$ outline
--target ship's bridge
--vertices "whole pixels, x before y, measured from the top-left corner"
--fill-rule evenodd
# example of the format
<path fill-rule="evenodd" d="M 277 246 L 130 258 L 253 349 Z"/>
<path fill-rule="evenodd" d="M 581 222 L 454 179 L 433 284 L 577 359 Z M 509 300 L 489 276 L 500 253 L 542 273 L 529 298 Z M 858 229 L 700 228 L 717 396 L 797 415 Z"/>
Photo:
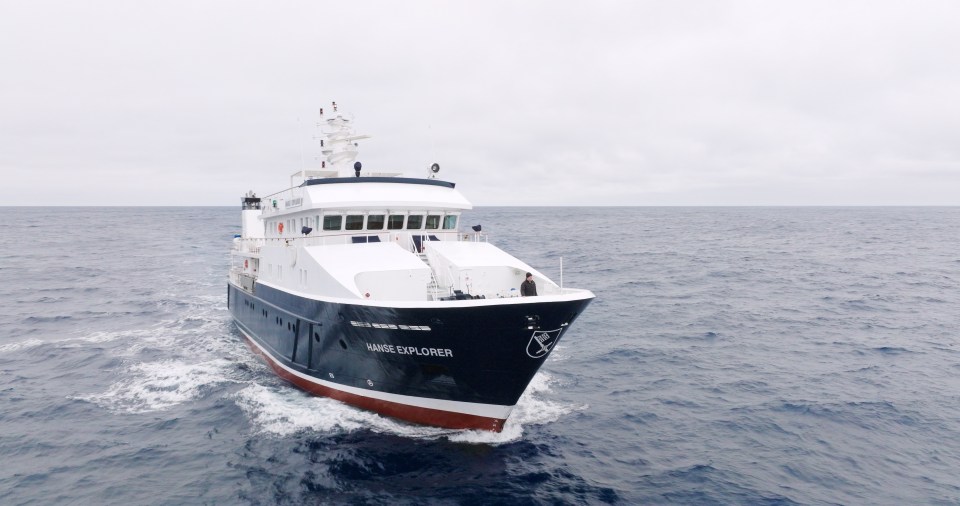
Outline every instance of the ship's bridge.
<path fill-rule="evenodd" d="M 450 240 L 456 233 L 458 220 L 462 211 L 472 209 L 472 204 L 449 182 L 436 180 L 395 177 L 361 177 L 357 178 L 330 178 L 307 180 L 300 185 L 266 200 L 262 216 L 266 237 L 291 238 L 327 236 L 333 243 L 340 242 L 331 236 L 341 236 L 340 241 L 349 242 L 356 239 L 347 236 L 359 234 L 369 235 L 371 240 L 396 240 L 395 235 L 401 232 L 452 235 L 443 239 Z M 403 237 L 404 245 L 410 239 Z"/>

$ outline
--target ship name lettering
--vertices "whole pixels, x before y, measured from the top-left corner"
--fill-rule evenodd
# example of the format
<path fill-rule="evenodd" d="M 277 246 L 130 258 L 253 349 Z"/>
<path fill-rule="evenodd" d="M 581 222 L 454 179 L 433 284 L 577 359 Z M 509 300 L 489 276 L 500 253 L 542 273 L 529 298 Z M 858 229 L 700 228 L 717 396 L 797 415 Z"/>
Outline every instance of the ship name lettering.
<path fill-rule="evenodd" d="M 389 344 L 365 343 L 368 350 L 372 352 L 399 354 L 402 355 L 412 355 L 433 357 L 450 358 L 454 357 L 452 349 L 439 348 L 396 346 Z"/>
<path fill-rule="evenodd" d="M 386 344 L 366 343 L 369 352 L 370 351 L 385 353 L 396 353 L 394 345 L 390 344 Z"/>

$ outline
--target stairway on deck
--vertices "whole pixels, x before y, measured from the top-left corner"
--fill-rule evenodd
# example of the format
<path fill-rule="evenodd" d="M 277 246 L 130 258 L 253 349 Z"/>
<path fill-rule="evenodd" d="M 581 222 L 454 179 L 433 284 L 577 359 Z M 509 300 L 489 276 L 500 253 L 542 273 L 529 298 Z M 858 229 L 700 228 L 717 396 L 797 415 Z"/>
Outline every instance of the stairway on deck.
<path fill-rule="evenodd" d="M 435 276 L 433 267 L 427 257 L 426 253 L 422 252 L 417 253 L 417 254 L 421 261 L 429 267 L 430 271 L 430 280 L 427 285 L 427 295 L 430 300 L 437 300 L 441 297 L 446 295 L 439 285 Z"/>

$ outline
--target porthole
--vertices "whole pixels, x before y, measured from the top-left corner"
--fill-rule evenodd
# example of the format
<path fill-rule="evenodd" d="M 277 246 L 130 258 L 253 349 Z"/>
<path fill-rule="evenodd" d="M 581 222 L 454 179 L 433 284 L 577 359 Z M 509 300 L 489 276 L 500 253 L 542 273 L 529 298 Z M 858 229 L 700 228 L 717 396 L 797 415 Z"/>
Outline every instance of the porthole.
<path fill-rule="evenodd" d="M 340 339 L 339 342 L 340 346 L 345 350 L 347 349 L 347 345 L 343 339 Z"/>
<path fill-rule="evenodd" d="M 313 334 L 315 342 L 320 342 L 320 337 L 318 333 L 317 332 L 313 332 L 315 333 Z"/>

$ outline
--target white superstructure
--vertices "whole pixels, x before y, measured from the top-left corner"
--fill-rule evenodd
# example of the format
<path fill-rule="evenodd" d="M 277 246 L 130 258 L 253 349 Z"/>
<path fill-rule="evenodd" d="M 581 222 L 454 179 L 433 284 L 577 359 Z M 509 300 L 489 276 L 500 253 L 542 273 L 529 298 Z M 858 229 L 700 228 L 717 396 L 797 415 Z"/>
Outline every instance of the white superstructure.
<path fill-rule="evenodd" d="M 487 242 L 486 233 L 459 231 L 460 214 L 473 206 L 451 183 L 434 179 L 409 179 L 394 173 L 365 173 L 357 160 L 357 140 L 369 137 L 355 134 L 351 121 L 334 106 L 332 115 L 324 116 L 322 150 L 326 156 L 319 170 L 301 170 L 291 176 L 293 187 L 258 200 L 257 205 L 244 206 L 242 235 L 235 240 L 232 276 L 237 286 L 252 286 L 253 281 L 299 295 L 324 300 L 354 300 L 405 305 L 470 300 L 492 304 L 498 299 L 517 297 L 526 272 L 532 273 L 542 296 L 582 295 L 583 290 L 565 290 L 527 264 Z M 434 164 L 433 175 L 440 169 Z"/>

